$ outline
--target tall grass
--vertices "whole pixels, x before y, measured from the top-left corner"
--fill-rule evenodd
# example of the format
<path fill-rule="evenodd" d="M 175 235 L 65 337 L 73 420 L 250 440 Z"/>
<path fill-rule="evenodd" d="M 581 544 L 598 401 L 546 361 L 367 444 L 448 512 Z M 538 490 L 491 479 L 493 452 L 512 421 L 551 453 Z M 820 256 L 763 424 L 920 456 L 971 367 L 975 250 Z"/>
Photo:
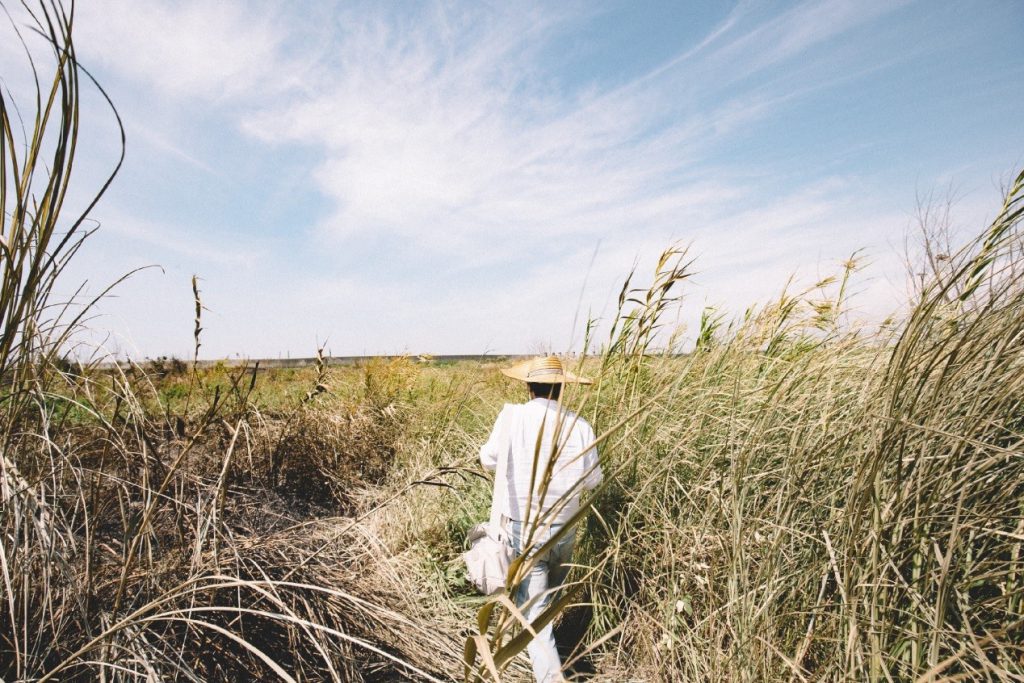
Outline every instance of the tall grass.
<path fill-rule="evenodd" d="M 685 356 L 652 352 L 649 333 L 674 303 L 668 292 L 686 273 L 667 251 L 649 287 L 633 288 L 627 278 L 612 335 L 590 367 L 599 376 L 596 390 L 575 399 L 595 424 L 606 427 L 602 460 L 611 477 L 595 498 L 578 558 L 582 565 L 565 597 L 541 619 L 561 618 L 572 629 L 589 628 L 583 644 L 612 680 L 1021 680 L 1024 676 L 1024 621 L 1021 578 L 1024 543 L 1024 315 L 1024 284 L 1020 268 L 1024 173 L 1009 187 L 1002 210 L 989 228 L 958 252 L 947 255 L 902 321 L 867 330 L 844 321 L 850 277 L 856 277 L 856 260 L 805 292 L 788 293 L 727 327 L 721 317 L 705 316 L 696 349 Z M 530 638 L 507 593 L 489 602 L 479 613 L 475 637 L 466 645 L 475 677 L 494 678 Z"/>
<path fill-rule="evenodd" d="M 849 269 L 831 285 L 832 298 L 822 297 L 818 288 L 758 310 L 684 359 L 646 357 L 644 378 L 633 385 L 642 397 L 673 387 L 651 410 L 642 426 L 616 442 L 606 457 L 633 462 L 591 522 L 587 563 L 594 566 L 595 634 L 621 628 L 616 647 L 606 650 L 611 661 L 647 664 L 645 678 L 664 680 L 1020 680 L 1024 673 L 1021 555 L 1024 542 L 1024 464 L 1022 422 L 1024 288 L 1019 267 L 1024 174 L 1017 177 L 993 226 L 949 259 L 958 265 L 930 283 L 902 325 L 873 333 L 839 325 Z M 593 402 L 595 420 L 607 423 L 622 411 L 623 400 Z"/>
<path fill-rule="evenodd" d="M 52 301 L 53 285 L 85 239 L 84 220 L 118 168 L 76 217 L 66 207 L 78 138 L 81 87 L 91 80 L 76 59 L 73 40 L 74 8 L 45 0 L 28 11 L 25 54 L 38 86 L 32 111 L 17 111 L 9 92 L 0 93 L 0 198 L 3 210 L 0 262 L 0 433 L 0 680 L 266 680 L 371 680 L 396 676 L 438 681 L 447 667 L 439 652 L 459 661 L 451 640 L 414 618 L 420 600 L 403 579 L 405 559 L 380 562 L 380 538 L 358 517 L 338 517 L 324 504 L 301 516 L 300 493 L 277 480 L 298 481 L 300 472 L 325 491 L 325 503 L 353 503 L 355 491 L 382 476 L 362 455 L 383 452 L 396 437 L 389 405 L 335 404 L 344 415 L 323 423 L 324 367 L 304 399 L 273 415 L 256 404 L 256 367 L 202 374 L 190 366 L 182 402 L 163 394 L 167 383 L 140 366 L 86 367 L 59 362 L 88 307 Z M 201 304 L 195 281 L 195 345 L 199 349 Z M 37 75 L 49 65 L 54 69 L 50 82 Z M 11 18 L 8 35 L 20 35 L 20 26 Z M 50 52 L 41 58 L 36 49 L 40 41 Z"/>
<path fill-rule="evenodd" d="M 36 672 L 49 651 L 50 637 L 64 629 L 53 588 L 63 582 L 67 572 L 62 552 L 76 544 L 60 514 L 52 508 L 60 465 L 45 412 L 46 372 L 76 321 L 63 319 L 68 309 L 51 305 L 49 298 L 55 282 L 83 241 L 82 226 L 85 213 L 68 221 L 64 211 L 79 128 L 80 76 L 70 38 L 72 17 L 58 8 L 42 5 L 33 16 L 35 30 L 47 39 L 56 68 L 51 82 L 41 82 L 31 62 L 36 87 L 32 115 L 23 118 L 7 92 L 0 92 L 0 343 L 0 399 L 2 403 L 0 455 L 0 522 L 4 532 L 2 557 L 4 649 L 13 652 L 5 674 L 21 679 Z M 36 624 L 49 614 L 53 630 L 39 629 Z M 13 36 L 23 39 L 12 19 Z"/>

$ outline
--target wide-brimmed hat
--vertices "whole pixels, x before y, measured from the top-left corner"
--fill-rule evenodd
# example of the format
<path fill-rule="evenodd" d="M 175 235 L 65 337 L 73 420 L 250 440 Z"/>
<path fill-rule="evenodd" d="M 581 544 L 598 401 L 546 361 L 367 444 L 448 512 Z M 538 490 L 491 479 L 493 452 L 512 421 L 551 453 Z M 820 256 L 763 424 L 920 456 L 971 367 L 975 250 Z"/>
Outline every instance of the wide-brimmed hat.
<path fill-rule="evenodd" d="M 523 361 L 509 368 L 500 370 L 505 375 L 514 379 L 530 383 L 556 384 L 567 383 L 592 384 L 592 380 L 578 376 L 564 369 L 561 360 L 554 356 L 546 356 Z"/>

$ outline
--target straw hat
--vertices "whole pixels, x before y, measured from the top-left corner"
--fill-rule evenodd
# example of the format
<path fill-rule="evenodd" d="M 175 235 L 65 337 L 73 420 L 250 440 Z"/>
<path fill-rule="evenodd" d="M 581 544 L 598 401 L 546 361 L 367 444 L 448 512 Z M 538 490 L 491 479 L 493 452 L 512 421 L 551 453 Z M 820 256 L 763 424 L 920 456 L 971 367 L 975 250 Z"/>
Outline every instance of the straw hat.
<path fill-rule="evenodd" d="M 530 383 L 556 384 L 567 383 L 592 384 L 592 380 L 577 376 L 565 370 L 559 358 L 552 356 L 531 359 L 521 362 L 509 368 L 500 370 L 505 375 L 514 379 Z"/>

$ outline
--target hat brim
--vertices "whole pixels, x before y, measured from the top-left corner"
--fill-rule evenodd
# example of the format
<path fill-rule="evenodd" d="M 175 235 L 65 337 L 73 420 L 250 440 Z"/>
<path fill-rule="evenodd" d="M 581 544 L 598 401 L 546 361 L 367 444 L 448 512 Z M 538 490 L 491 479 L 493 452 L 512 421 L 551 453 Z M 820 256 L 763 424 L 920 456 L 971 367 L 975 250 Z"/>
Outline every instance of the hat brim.
<path fill-rule="evenodd" d="M 529 377 L 528 374 L 532 361 L 526 360 L 515 365 L 509 368 L 504 368 L 500 370 L 502 374 L 513 379 L 529 383 L 548 384 L 557 384 L 570 383 L 588 385 L 594 383 L 591 379 L 577 375 L 565 370 L 559 373 Z"/>

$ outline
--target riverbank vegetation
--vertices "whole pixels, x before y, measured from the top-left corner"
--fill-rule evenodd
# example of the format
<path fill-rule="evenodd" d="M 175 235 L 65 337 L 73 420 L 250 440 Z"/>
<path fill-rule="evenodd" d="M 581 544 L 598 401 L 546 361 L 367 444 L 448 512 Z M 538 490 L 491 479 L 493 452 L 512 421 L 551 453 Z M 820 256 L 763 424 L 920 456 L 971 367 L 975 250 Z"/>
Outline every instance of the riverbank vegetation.
<path fill-rule="evenodd" d="M 86 235 L 81 228 L 89 203 L 73 217 L 63 208 L 75 149 L 82 74 L 75 61 L 68 16 L 46 4 L 39 25 L 52 43 L 56 78 L 41 76 L 38 117 L 27 116 L 25 141 L 19 140 L 8 98 L 0 101 L 3 222 L 0 361 L 0 673 L 2 680 L 460 680 L 469 677 L 527 680 L 522 631 L 508 602 L 475 596 L 463 577 L 460 554 L 466 529 L 486 516 L 490 486 L 475 458 L 503 402 L 522 400 L 522 390 L 496 372 L 501 362 L 442 364 L 428 359 L 369 360 L 355 367 L 260 372 L 255 366 L 198 368 L 187 360 L 113 367 L 65 361 L 82 314 L 49 296 L 55 281 Z M 607 479 L 581 526 L 570 597 L 552 613 L 572 672 L 607 681 L 1020 680 L 1024 677 L 1024 278 L 1021 267 L 1024 178 L 1017 175 L 994 222 L 960 248 L 937 253 L 909 308 L 879 326 L 859 326 L 846 315 L 854 261 L 807 291 L 786 291 L 742 315 L 708 312 L 682 354 L 665 323 L 682 304 L 692 266 L 684 249 L 668 249 L 652 274 L 632 273 L 600 339 L 592 329 L 586 356 L 569 360 L 598 381 L 565 399 L 597 427 Z M 196 347 L 203 328 L 197 290 Z"/>

